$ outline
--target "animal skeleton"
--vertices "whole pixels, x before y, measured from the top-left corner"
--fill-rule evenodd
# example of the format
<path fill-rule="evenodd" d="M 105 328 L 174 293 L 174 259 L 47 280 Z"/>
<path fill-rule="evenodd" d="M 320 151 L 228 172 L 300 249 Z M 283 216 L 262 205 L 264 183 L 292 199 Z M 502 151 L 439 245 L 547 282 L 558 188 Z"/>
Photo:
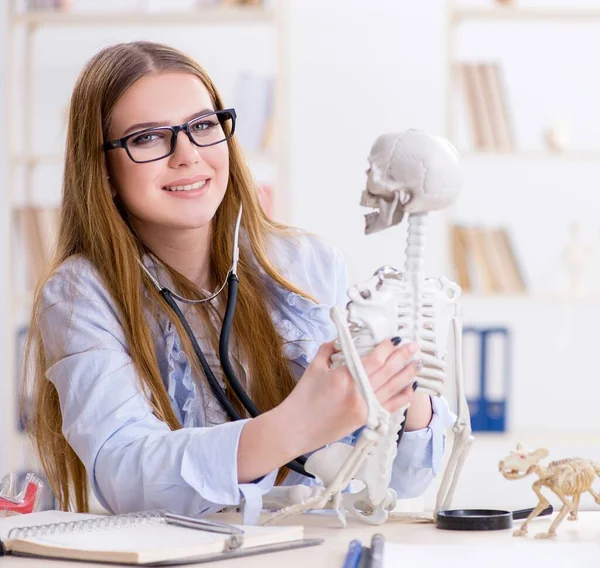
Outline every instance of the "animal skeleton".
<path fill-rule="evenodd" d="M 540 466 L 539 461 L 549 455 L 548 449 L 541 448 L 533 452 L 528 452 L 520 441 L 516 451 L 512 451 L 506 458 L 499 463 L 499 470 L 505 478 L 510 480 L 521 479 L 532 473 L 537 474 L 540 479 L 534 482 L 533 489 L 539 499 L 539 503 L 526 519 L 519 529 L 514 531 L 514 536 L 525 536 L 528 531 L 528 524 L 548 506 L 549 502 L 541 492 L 541 487 L 547 487 L 559 497 L 563 505 L 557 517 L 553 522 L 548 532 L 538 533 L 535 538 L 551 538 L 556 536 L 556 529 L 569 512 L 568 520 L 577 520 L 580 497 L 582 493 L 589 492 L 593 497 L 596 503 L 600 504 L 600 494 L 591 488 L 596 476 L 600 476 L 600 466 L 589 459 L 577 458 L 568 458 L 550 462 L 547 467 Z M 571 500 L 566 499 L 571 495 Z"/>
<path fill-rule="evenodd" d="M 366 186 L 360 204 L 376 210 L 366 215 L 366 235 L 399 224 L 408 213 L 408 232 L 404 273 L 387 266 L 375 272 L 374 276 L 348 290 L 349 302 L 346 315 L 337 307 L 332 308 L 331 316 L 339 332 L 337 346 L 341 349 L 332 358 L 332 366 L 347 365 L 368 406 L 367 423 L 355 445 L 336 443 L 316 452 L 307 459 L 305 469 L 321 481 L 322 485 L 275 488 L 264 497 L 265 507 L 280 508 L 264 524 L 312 509 L 334 508 L 343 527 L 346 523 L 346 513 L 367 523 L 378 525 L 386 521 L 396 504 L 396 493 L 390 486 L 393 461 L 396 456 L 398 434 L 403 426 L 405 407 L 394 413 L 387 412 L 377 401 L 359 357 L 387 338 L 400 335 L 403 342 L 418 342 L 423 366 L 417 377 L 418 391 L 441 397 L 447 377 L 447 344 L 451 332 L 454 345 L 454 378 L 458 402 L 458 418 L 453 428 L 454 440 L 452 451 L 438 492 L 434 514 L 449 507 L 460 472 L 472 440 L 469 413 L 463 385 L 461 353 L 462 325 L 460 303 L 461 287 L 446 278 L 427 278 L 423 270 L 426 220 L 429 212 L 446 208 L 454 202 L 461 188 L 461 173 L 458 153 L 447 140 L 421 131 L 409 130 L 403 133 L 384 134 L 376 140 L 370 152 Z M 343 492 L 352 480 L 362 481 L 365 488 L 355 493 Z M 402 514 L 393 514 L 399 520 Z"/>

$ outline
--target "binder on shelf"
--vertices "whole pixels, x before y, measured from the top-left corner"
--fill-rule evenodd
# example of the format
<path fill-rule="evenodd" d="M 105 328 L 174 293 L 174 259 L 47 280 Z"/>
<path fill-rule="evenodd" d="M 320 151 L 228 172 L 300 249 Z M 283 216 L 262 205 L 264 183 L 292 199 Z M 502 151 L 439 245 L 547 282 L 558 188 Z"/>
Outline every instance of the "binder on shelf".
<path fill-rule="evenodd" d="M 30 514 L 23 520 L 10 517 L 0 522 L 0 540 L 5 554 L 24 556 L 126 564 L 131 565 L 161 566 L 200 563 L 317 545 L 322 543 L 323 539 L 304 539 L 304 526 L 259 526 L 237 525 L 176 515 L 166 510 L 160 510 L 112 516 L 75 514 L 56 511 Z M 53 519 L 66 522 L 36 523 L 36 519 Z"/>
<path fill-rule="evenodd" d="M 481 402 L 482 398 L 481 384 L 480 363 L 481 340 L 479 334 L 473 328 L 465 328 L 463 331 L 463 339 L 462 343 L 463 349 L 462 355 L 463 361 L 463 382 L 470 415 L 471 427 L 473 431 L 478 431 L 485 430 L 486 422 Z"/>
<path fill-rule="evenodd" d="M 491 431 L 502 432 L 506 431 L 507 400 L 510 377 L 511 347 L 511 334 L 507 327 L 493 327 L 487 328 L 469 326 L 463 329 L 463 374 L 466 394 L 471 420 L 471 427 L 473 431 Z"/>

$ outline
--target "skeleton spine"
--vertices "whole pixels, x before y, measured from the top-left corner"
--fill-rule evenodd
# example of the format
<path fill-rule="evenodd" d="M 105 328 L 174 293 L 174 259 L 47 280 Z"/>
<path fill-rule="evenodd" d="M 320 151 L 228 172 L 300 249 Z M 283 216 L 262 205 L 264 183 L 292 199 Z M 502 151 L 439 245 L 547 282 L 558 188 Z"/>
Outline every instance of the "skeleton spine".
<path fill-rule="evenodd" d="M 411 213 L 408 218 L 408 227 L 405 268 L 405 276 L 408 282 L 412 283 L 412 317 L 405 323 L 409 326 L 403 333 L 405 339 L 411 341 L 418 341 L 420 338 L 420 332 L 424 327 L 423 306 L 421 300 L 424 281 L 424 256 L 426 221 L 426 213 Z"/>

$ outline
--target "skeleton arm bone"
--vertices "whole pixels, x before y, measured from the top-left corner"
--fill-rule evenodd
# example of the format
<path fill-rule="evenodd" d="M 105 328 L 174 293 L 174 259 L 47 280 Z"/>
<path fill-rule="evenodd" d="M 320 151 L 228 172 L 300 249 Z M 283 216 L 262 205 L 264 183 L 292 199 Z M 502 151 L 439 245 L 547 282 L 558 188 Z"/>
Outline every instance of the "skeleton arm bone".
<path fill-rule="evenodd" d="M 470 416 L 465 392 L 462 365 L 462 320 L 459 309 L 452 321 L 452 325 L 455 351 L 455 372 L 458 413 L 457 420 L 453 429 L 454 436 L 452 450 L 438 492 L 435 509 L 435 514 L 450 507 L 454 492 L 463 466 L 470 447 L 474 440 L 471 435 Z"/>

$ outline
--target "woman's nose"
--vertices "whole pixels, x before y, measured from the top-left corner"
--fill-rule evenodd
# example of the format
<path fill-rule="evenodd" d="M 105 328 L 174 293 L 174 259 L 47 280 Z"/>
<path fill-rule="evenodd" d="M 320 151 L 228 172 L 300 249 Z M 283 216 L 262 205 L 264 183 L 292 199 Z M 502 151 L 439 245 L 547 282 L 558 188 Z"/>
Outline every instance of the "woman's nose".
<path fill-rule="evenodd" d="M 200 148 L 193 144 L 185 132 L 185 131 L 178 132 L 174 152 L 171 157 L 171 165 L 175 167 L 197 163 L 200 159 Z"/>

